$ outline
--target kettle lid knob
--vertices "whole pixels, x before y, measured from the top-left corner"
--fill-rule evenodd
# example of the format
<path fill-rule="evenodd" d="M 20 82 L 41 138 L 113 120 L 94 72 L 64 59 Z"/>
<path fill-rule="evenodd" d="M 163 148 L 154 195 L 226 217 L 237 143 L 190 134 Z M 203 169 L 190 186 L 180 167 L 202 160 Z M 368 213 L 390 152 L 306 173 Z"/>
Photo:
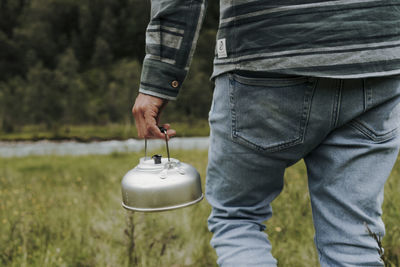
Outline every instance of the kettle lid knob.
<path fill-rule="evenodd" d="M 161 162 L 162 156 L 158 154 L 156 154 L 152 156 L 153 161 L 154 159 L 154 164 L 161 164 Z"/>

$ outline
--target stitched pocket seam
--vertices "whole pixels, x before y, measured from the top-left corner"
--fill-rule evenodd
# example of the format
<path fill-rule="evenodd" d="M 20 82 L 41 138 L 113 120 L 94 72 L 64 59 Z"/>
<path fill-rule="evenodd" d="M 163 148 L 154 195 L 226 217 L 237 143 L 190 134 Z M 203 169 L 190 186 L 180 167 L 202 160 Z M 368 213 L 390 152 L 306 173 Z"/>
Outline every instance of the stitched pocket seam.
<path fill-rule="evenodd" d="M 366 125 L 361 122 L 357 120 L 355 120 L 350 123 L 350 125 L 353 128 L 357 130 L 365 136 L 375 142 L 384 142 L 388 140 L 389 140 L 395 136 L 398 130 L 398 128 L 396 128 L 386 133 L 382 134 L 378 134 L 376 133 Z"/>

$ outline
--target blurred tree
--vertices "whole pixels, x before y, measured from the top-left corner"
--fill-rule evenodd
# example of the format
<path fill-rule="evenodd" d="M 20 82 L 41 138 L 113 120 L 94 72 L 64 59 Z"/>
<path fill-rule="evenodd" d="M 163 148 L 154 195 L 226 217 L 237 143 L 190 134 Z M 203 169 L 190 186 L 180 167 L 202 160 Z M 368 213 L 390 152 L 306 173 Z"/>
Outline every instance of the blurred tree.
<path fill-rule="evenodd" d="M 91 65 L 99 67 L 108 65 L 113 62 L 112 61 L 113 57 L 112 52 L 109 45 L 107 41 L 100 37 L 98 37 L 96 41 L 96 43 L 94 51 L 92 58 Z"/>
<path fill-rule="evenodd" d="M 65 100 L 63 96 L 63 89 L 57 81 L 53 72 L 45 67 L 40 63 L 31 68 L 30 69 L 27 75 L 27 83 L 25 89 L 26 102 L 28 109 L 26 114 L 32 123 L 44 123 L 48 129 L 57 128 L 61 123 L 65 104 Z"/>
<path fill-rule="evenodd" d="M 123 60 L 115 65 L 111 71 L 112 79 L 109 85 L 109 89 L 106 97 L 108 105 L 108 109 L 110 112 L 110 119 L 113 121 L 118 121 L 128 123 L 132 122 L 131 107 L 133 106 L 135 93 L 139 85 L 140 74 L 141 70 L 140 64 L 136 61 Z"/>
<path fill-rule="evenodd" d="M 113 12 L 112 10 L 111 3 L 106 2 L 107 4 L 103 10 L 101 21 L 99 28 L 98 37 L 99 39 L 99 37 L 108 43 L 111 43 L 119 38 L 116 35 L 116 16 Z"/>
<path fill-rule="evenodd" d="M 121 13 L 118 22 L 118 29 L 124 29 L 124 31 L 120 33 L 121 39 L 120 43 L 118 45 L 118 50 L 122 52 L 120 56 L 133 55 L 134 58 L 140 62 L 143 60 L 145 53 L 145 34 L 146 28 L 150 18 L 150 0 L 128 0 L 124 12 Z"/>
<path fill-rule="evenodd" d="M 63 123 L 68 124 L 72 124 L 83 123 L 89 119 L 87 111 L 87 104 L 89 96 L 84 84 L 81 80 L 79 74 L 79 63 L 76 58 L 72 48 L 68 48 L 59 58 L 57 68 L 54 74 L 55 81 L 60 93 L 64 99 L 63 112 Z"/>
<path fill-rule="evenodd" d="M 55 65 L 55 57 L 57 54 L 57 45 L 54 39 L 55 39 L 52 33 L 52 26 L 48 18 L 47 14 L 52 12 L 51 11 L 48 5 L 38 6 L 32 4 L 32 6 L 21 19 L 21 25 L 14 29 L 14 39 L 20 49 L 19 53 L 22 53 L 24 58 L 26 57 L 26 52 L 32 51 L 36 54 L 38 61 L 33 63 L 35 65 L 40 61 L 45 66 L 52 69 Z M 20 62 L 25 65 L 24 67 L 25 71 L 34 66 L 26 66 L 26 62 Z"/>
<path fill-rule="evenodd" d="M 26 107 L 23 102 L 24 96 L 25 83 L 18 75 L 7 82 L 9 83 L 0 82 L 0 125 L 2 129 L 6 132 L 13 132 L 18 125 L 21 125 L 26 122 L 24 116 L 27 112 L 26 111 Z"/>
<path fill-rule="evenodd" d="M 7 37 L 7 36 L 4 32 L 0 31 L 0 81 L 8 79 L 16 75 L 23 73 L 23 67 L 21 66 L 23 61 L 20 51 L 17 44 L 11 39 Z"/>
<path fill-rule="evenodd" d="M 0 31 L 1 31 L 9 37 L 12 37 L 14 27 L 18 26 L 19 17 L 23 11 L 26 5 L 29 0 L 0 0 Z"/>

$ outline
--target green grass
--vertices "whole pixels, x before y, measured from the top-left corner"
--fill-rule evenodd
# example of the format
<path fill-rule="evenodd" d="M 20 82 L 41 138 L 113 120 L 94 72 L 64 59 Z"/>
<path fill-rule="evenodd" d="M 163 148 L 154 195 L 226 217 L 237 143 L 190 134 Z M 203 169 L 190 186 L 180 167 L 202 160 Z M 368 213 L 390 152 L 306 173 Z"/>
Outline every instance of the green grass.
<path fill-rule="evenodd" d="M 132 124 L 110 124 L 106 125 L 63 125 L 57 128 L 48 130 L 44 125 L 29 125 L 20 127 L 11 133 L 0 132 L 0 140 L 6 141 L 23 140 L 39 140 L 43 139 L 60 140 L 73 139 L 81 141 L 101 140 L 118 139 L 123 139 L 136 138 L 137 134 L 136 127 Z M 207 120 L 196 120 L 192 122 L 179 122 L 171 123 L 171 127 L 177 131 L 177 137 L 209 136 L 209 128 Z"/>
<path fill-rule="evenodd" d="M 190 207 L 173 211 L 158 213 L 129 213 L 121 208 L 120 181 L 125 172 L 136 165 L 142 153 L 116 154 L 106 156 L 93 156 L 67 157 L 47 156 L 5 159 L 0 159 L 0 266 L 136 266 L 151 267 L 165 266 L 169 267 L 188 266 L 197 267 L 215 266 L 216 256 L 209 244 L 210 234 L 207 229 L 206 222 L 210 209 L 206 201 Z M 288 169 L 285 181 L 285 189 L 273 204 L 274 216 L 267 224 L 267 231 L 273 245 L 273 254 L 278 260 L 280 266 L 318 266 L 318 258 L 313 242 L 313 231 L 310 207 L 303 162 Z M 400 178 L 400 164 L 398 163 L 386 186 L 384 209 L 384 218 L 387 228 L 387 233 L 383 241 L 385 253 L 394 266 L 399 266 L 400 258 Z M 171 151 L 174 157 L 183 159 L 197 168 L 204 180 L 207 160 L 207 151 Z"/>

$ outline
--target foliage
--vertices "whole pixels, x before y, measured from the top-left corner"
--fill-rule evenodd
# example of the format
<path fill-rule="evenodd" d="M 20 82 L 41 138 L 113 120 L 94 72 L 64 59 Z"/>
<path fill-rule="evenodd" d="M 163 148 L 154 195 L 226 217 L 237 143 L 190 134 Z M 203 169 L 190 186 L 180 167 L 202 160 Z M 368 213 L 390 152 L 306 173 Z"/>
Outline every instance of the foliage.
<path fill-rule="evenodd" d="M 138 89 L 142 62 L 144 55 L 145 29 L 149 19 L 150 9 L 150 1 L 136 0 L 81 0 L 0 0 L 0 132 L 18 132 L 23 125 L 43 124 L 50 130 L 57 132 L 62 125 L 89 124 L 104 125 L 110 123 L 132 124 L 132 118 L 130 110 Z M 212 85 L 208 80 L 212 66 L 213 48 L 210 39 L 214 41 L 218 15 L 218 4 L 214 1 L 209 7 L 210 11 L 200 38 L 193 68 L 182 90 L 181 101 L 170 104 L 165 119 L 172 119 L 176 121 L 189 121 L 197 119 L 206 119 L 211 99 Z"/>
<path fill-rule="evenodd" d="M 123 175 L 137 163 L 142 153 L 71 157 L 47 156 L 13 159 L 0 159 L 0 241 L 0 266 L 131 266 L 168 266 L 177 267 L 181 266 L 204 267 L 215 266 L 216 256 L 209 244 L 211 236 L 207 229 L 206 223 L 210 208 L 205 200 L 191 207 L 162 213 L 126 213 L 121 206 L 120 181 Z M 267 223 L 267 232 L 273 246 L 273 254 L 278 260 L 280 266 L 318 266 L 318 257 L 313 242 L 314 233 L 308 193 L 305 167 L 302 162 L 286 170 L 285 187 L 282 193 L 273 203 L 274 216 Z M 385 188 L 385 199 L 383 210 L 386 232 L 383 242 L 384 251 L 388 266 L 399 266 L 400 260 L 399 197 L 400 183 L 400 161 L 399 159 Z M 173 156 L 193 165 L 198 169 L 204 181 L 207 158 L 207 151 L 171 151 Z"/>

